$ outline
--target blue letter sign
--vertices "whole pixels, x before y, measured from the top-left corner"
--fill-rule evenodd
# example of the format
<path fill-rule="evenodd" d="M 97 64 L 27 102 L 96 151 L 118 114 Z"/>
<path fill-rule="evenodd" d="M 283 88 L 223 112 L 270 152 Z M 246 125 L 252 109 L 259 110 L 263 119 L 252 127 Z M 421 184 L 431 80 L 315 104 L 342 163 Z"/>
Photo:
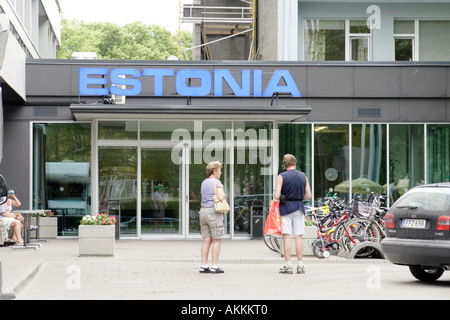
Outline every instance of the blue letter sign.
<path fill-rule="evenodd" d="M 109 69 L 105 68 L 80 68 L 79 75 L 80 76 L 79 83 L 79 96 L 87 95 L 86 96 L 92 95 L 105 96 L 109 96 L 109 90 L 105 87 L 108 83 L 108 79 L 104 77 L 109 74 Z M 104 88 L 96 88 L 88 87 L 91 85 L 102 85 Z M 88 77 L 91 75 L 97 75 L 97 76 L 101 75 L 103 77 L 95 77 L 97 78 Z"/>
<path fill-rule="evenodd" d="M 140 80 L 136 79 L 121 78 L 120 76 L 130 75 L 136 78 L 141 78 L 141 71 L 134 69 L 115 69 L 111 71 L 110 80 L 112 81 L 110 82 L 116 85 L 127 86 L 132 86 L 134 89 L 122 89 L 116 86 L 110 86 L 110 90 L 112 94 L 122 96 L 136 96 L 141 94 L 142 90 L 142 84 Z"/>
<path fill-rule="evenodd" d="M 145 69 L 119 68 L 110 70 L 106 68 L 79 68 L 79 96 L 108 96 L 110 92 L 115 95 L 130 96 L 139 96 L 144 91 L 142 77 L 153 77 L 154 85 L 153 96 L 164 96 L 164 78 L 175 78 L 175 86 L 177 94 L 181 96 L 208 96 L 223 97 L 224 85 L 228 86 L 233 94 L 238 97 L 270 97 L 275 93 L 287 93 L 295 97 L 302 96 L 294 79 L 289 70 L 275 70 L 268 85 L 263 91 L 263 71 L 258 69 L 253 70 L 245 69 L 240 71 L 240 83 L 229 69 L 217 69 L 212 72 L 204 69 L 182 69 L 176 72 L 175 69 Z"/>

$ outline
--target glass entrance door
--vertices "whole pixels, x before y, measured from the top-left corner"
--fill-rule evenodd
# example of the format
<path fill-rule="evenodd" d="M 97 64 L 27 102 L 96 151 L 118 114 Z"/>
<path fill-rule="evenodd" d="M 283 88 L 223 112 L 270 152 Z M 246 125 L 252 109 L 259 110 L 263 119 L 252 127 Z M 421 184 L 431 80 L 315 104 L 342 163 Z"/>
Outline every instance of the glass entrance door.
<path fill-rule="evenodd" d="M 167 239 L 201 238 L 199 220 L 199 215 L 201 196 L 201 185 L 206 176 L 206 163 L 202 156 L 199 164 L 194 162 L 194 152 L 187 143 L 177 155 L 179 162 L 173 159 L 175 149 L 169 144 L 163 144 L 152 141 L 132 146 L 98 146 L 98 171 L 99 211 L 106 211 L 117 218 L 121 237 L 127 237 Z M 225 192 L 230 203 L 230 165 L 224 164 L 221 180 L 225 187 Z M 225 213 L 226 234 L 230 236 L 230 213 Z"/>
<path fill-rule="evenodd" d="M 184 169 L 183 165 L 174 164 L 171 159 L 172 149 L 150 148 L 142 148 L 141 153 L 141 235 L 183 235 L 182 223 L 183 219 L 183 196 L 185 188 L 183 186 Z"/>
<path fill-rule="evenodd" d="M 111 215 L 115 215 L 119 225 L 121 235 L 134 237 L 138 235 L 137 196 L 138 196 L 137 187 L 138 172 L 137 167 L 138 166 L 137 147 L 118 147 L 113 146 L 109 147 L 99 147 L 98 154 L 99 171 L 98 169 L 99 179 L 98 189 L 99 191 L 99 211 L 106 211 Z"/>

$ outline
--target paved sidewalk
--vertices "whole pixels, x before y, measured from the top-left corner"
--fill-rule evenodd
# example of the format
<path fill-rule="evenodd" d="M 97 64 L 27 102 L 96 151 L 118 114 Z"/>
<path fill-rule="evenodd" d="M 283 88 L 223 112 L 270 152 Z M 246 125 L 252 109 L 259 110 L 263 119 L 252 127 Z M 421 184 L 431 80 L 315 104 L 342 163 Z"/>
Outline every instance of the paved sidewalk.
<path fill-rule="evenodd" d="M 379 259 L 369 259 L 351 260 L 334 256 L 321 260 L 314 257 L 305 257 L 306 275 L 284 275 L 277 273 L 284 261 L 279 254 L 269 250 L 261 240 L 222 240 L 222 246 L 220 264 L 225 271 L 223 275 L 206 275 L 198 273 L 201 240 L 171 241 L 116 240 L 115 256 L 111 257 L 78 257 L 78 239 L 55 239 L 43 244 L 42 248 L 36 250 L 18 250 L 14 251 L 9 248 L 0 248 L 0 258 L 3 270 L 3 298 L 13 297 L 17 300 L 90 300 L 94 299 L 129 300 L 235 300 L 321 299 L 345 297 L 349 299 L 380 299 L 399 298 L 391 286 L 403 280 L 406 284 L 415 283 L 405 268 L 392 265 L 388 261 Z M 406 286 L 401 293 L 401 298 L 423 298 L 422 294 Z M 375 281 L 376 290 L 372 290 L 370 282 L 372 275 L 382 274 L 382 285 Z M 440 298 L 448 289 L 445 285 L 436 289 L 430 298 Z"/>
<path fill-rule="evenodd" d="M 119 274 L 119 269 L 113 267 L 110 271 L 106 267 L 122 264 L 131 269 L 145 268 L 144 264 L 154 265 L 167 270 L 168 265 L 178 265 L 183 269 L 188 268 L 190 273 L 197 273 L 199 264 L 201 240 L 171 241 L 117 240 L 114 257 L 78 257 L 78 239 L 57 239 L 42 242 L 42 247 L 37 250 L 13 250 L 9 247 L 0 249 L 0 259 L 2 266 L 3 292 L 6 296 L 11 295 L 17 296 L 38 274 L 46 273 L 52 270 L 49 282 L 54 282 L 57 274 L 66 280 L 71 275 L 70 270 L 75 273 L 78 265 L 82 280 L 86 273 L 92 274 L 93 269 L 101 266 L 112 282 L 136 281 L 143 272 L 132 273 L 134 280 L 127 279 L 128 275 Z M 226 265 L 259 264 L 273 264 L 280 265 L 284 262 L 280 254 L 270 251 L 261 240 L 245 240 L 239 241 L 223 240 L 222 245 L 220 262 L 224 269 L 228 269 Z M 84 298 L 80 291 L 79 294 L 69 298 Z M 331 257 L 329 261 L 335 261 L 337 257 Z M 36 298 L 44 298 L 38 292 Z M 149 281 L 147 277 L 141 281 Z"/>

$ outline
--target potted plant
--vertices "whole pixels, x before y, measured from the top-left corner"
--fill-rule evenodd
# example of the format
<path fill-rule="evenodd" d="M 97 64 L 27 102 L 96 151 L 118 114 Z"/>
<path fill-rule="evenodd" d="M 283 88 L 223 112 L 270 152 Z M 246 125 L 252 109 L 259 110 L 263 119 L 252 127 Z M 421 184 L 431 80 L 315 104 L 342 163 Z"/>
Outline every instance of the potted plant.
<path fill-rule="evenodd" d="M 58 219 L 54 215 L 53 211 L 46 210 L 46 211 L 39 213 L 39 220 L 36 214 L 32 215 L 31 220 L 31 226 L 38 226 L 39 232 L 39 239 L 56 239 L 58 235 Z M 31 239 L 36 238 L 36 231 L 32 231 L 30 235 Z"/>
<path fill-rule="evenodd" d="M 113 256 L 115 247 L 115 227 L 116 221 L 115 217 L 109 216 L 106 212 L 102 212 L 94 216 L 86 216 L 81 220 L 79 228 L 79 256 Z"/>

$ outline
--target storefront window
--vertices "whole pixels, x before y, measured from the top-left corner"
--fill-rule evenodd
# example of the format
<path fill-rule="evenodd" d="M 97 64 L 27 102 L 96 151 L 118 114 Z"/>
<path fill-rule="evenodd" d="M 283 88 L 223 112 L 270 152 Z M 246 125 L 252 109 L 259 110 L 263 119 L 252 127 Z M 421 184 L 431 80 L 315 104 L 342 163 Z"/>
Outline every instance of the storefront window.
<path fill-rule="evenodd" d="M 376 194 L 386 194 L 386 125 L 380 124 L 356 124 L 352 126 L 352 194 L 359 193 L 363 199 L 372 192 Z"/>
<path fill-rule="evenodd" d="M 392 204 L 409 189 L 418 185 L 424 184 L 424 126 L 412 124 L 411 125 L 395 124 L 389 125 L 389 180 L 389 196 L 390 204 Z"/>
<path fill-rule="evenodd" d="M 166 140 L 171 141 L 172 134 L 175 130 L 184 129 L 191 133 L 194 132 L 194 122 L 191 121 L 187 122 L 146 122 L 142 121 L 140 129 L 140 138 L 143 140 Z"/>
<path fill-rule="evenodd" d="M 316 200 L 320 198 L 324 197 L 328 194 L 339 193 L 341 197 L 348 198 L 349 188 L 349 125 L 343 124 L 316 124 L 314 127 L 314 148 L 315 156 L 314 160 L 315 166 L 314 171 L 314 195 Z"/>
<path fill-rule="evenodd" d="M 267 209 L 273 194 L 272 174 L 272 148 L 269 140 L 271 135 L 272 123 L 250 122 L 237 122 L 234 127 L 235 132 L 234 169 L 234 236 L 249 236 L 251 229 L 251 213 L 252 205 L 264 205 Z"/>
<path fill-rule="evenodd" d="M 177 131 L 189 132 L 192 140 L 201 138 L 202 140 L 205 132 L 209 130 L 213 130 L 220 133 L 225 139 L 226 130 L 231 128 L 231 122 L 227 121 L 222 122 L 200 121 L 171 122 L 169 121 L 153 122 L 142 121 L 140 125 L 140 140 L 164 140 L 171 141 L 173 138 L 173 133 Z"/>
<path fill-rule="evenodd" d="M 79 222 L 83 216 L 91 213 L 90 205 L 91 201 L 91 125 L 83 123 L 56 123 L 54 124 L 34 124 L 33 129 L 33 209 L 48 209 L 53 211 L 58 218 L 58 236 L 77 236 Z"/>
<path fill-rule="evenodd" d="M 108 122 L 102 121 L 104 122 L 99 122 L 98 129 L 98 135 L 100 140 L 137 140 L 138 136 L 138 122 L 134 121 L 114 121 Z"/>
<path fill-rule="evenodd" d="M 311 133 L 312 129 L 310 124 L 279 124 L 278 129 L 279 127 L 279 168 L 278 172 L 280 173 L 284 171 L 282 159 L 285 154 L 293 154 L 297 160 L 297 170 L 305 172 L 311 184 L 312 157 L 311 152 Z"/>
<path fill-rule="evenodd" d="M 427 162 L 428 183 L 450 182 L 450 124 L 434 124 L 427 126 L 427 156 L 428 164 Z"/>

